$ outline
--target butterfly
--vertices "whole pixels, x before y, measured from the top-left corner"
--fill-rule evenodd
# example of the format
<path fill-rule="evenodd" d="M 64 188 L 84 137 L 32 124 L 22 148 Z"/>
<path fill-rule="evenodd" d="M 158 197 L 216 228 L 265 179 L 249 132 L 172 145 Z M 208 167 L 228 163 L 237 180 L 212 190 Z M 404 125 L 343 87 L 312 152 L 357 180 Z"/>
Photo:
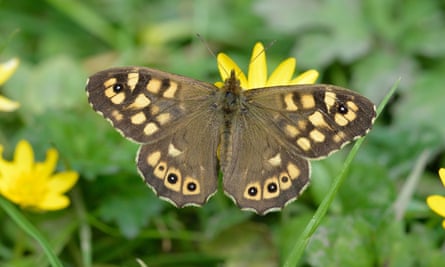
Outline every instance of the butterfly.
<path fill-rule="evenodd" d="M 146 183 L 157 195 L 178 207 L 203 205 L 217 190 L 219 169 L 223 175 L 222 184 L 225 192 L 240 208 L 262 214 L 281 209 L 300 195 L 308 185 L 310 176 L 310 160 L 323 158 L 338 150 L 348 143 L 364 135 L 370 131 L 376 116 L 374 103 L 355 92 L 337 86 L 320 84 L 280 86 L 243 90 L 233 70 L 221 88 L 206 82 L 149 68 L 135 66 L 112 68 L 98 72 L 89 78 L 86 87 L 89 102 L 93 109 L 107 119 L 124 137 L 141 144 L 136 159 L 138 171 Z"/>

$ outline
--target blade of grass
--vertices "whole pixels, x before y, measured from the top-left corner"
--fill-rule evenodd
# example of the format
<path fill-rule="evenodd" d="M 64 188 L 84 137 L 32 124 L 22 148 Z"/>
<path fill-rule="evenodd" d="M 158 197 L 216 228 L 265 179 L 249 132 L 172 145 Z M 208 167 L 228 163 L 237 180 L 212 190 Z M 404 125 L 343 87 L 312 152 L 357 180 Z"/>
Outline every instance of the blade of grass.
<path fill-rule="evenodd" d="M 352 161 L 353 160 L 365 138 L 363 137 L 356 142 L 352 148 L 345 161 L 342 170 L 334 180 L 332 186 L 320 205 L 307 225 L 303 232 L 297 240 L 294 246 L 285 261 L 283 267 L 295 267 L 300 260 L 311 237 L 321 223 L 338 191 L 341 185 L 346 178 L 346 174 Z M 396 90 L 399 83 L 399 79 L 393 86 L 377 108 L 377 117 L 378 117 Z"/>
<path fill-rule="evenodd" d="M 63 265 L 55 254 L 51 247 L 49 243 L 31 222 L 27 220 L 25 216 L 11 203 L 7 200 L 4 197 L 0 196 L 0 206 L 18 226 L 24 230 L 24 231 L 38 242 L 44 251 L 47 256 L 51 266 L 56 267 L 63 267 Z"/>
<path fill-rule="evenodd" d="M 420 180 L 422 176 L 424 170 L 432 155 L 434 154 L 432 150 L 426 149 L 421 153 L 416 162 L 410 174 L 403 185 L 399 194 L 394 204 L 394 208 L 396 220 L 401 220 L 404 216 L 409 203 L 414 194 Z"/>
<path fill-rule="evenodd" d="M 56 9 L 65 14 L 78 24 L 89 32 L 97 37 L 112 47 L 117 49 L 121 49 L 127 47 L 128 40 L 132 40 L 131 38 L 127 38 L 123 32 L 116 29 L 102 17 L 89 8 L 84 4 L 79 1 L 67 0 L 47 0 L 48 3 Z"/>

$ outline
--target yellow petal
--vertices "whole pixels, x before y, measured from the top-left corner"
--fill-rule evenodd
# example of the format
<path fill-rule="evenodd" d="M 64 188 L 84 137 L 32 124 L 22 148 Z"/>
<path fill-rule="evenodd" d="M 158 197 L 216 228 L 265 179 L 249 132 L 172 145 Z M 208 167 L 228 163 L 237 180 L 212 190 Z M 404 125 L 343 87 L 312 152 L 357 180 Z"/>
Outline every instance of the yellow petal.
<path fill-rule="evenodd" d="M 439 175 L 442 183 L 445 188 L 445 168 L 440 168 L 439 171 Z"/>
<path fill-rule="evenodd" d="M 4 84 L 12 75 L 14 73 L 17 68 L 19 64 L 19 60 L 16 58 L 14 58 L 4 63 L 0 64 L 0 85 Z"/>
<path fill-rule="evenodd" d="M 0 191 L 8 187 L 10 180 L 14 178 L 12 177 L 17 177 L 17 175 L 19 171 L 17 167 L 11 162 L 7 161 L 3 159 L 3 146 L 0 145 Z"/>
<path fill-rule="evenodd" d="M 60 172 L 54 175 L 49 179 L 47 183 L 47 187 L 50 192 L 57 193 L 64 193 L 66 192 L 74 186 L 78 179 L 78 173 L 73 171 L 67 171 L 63 172 Z"/>
<path fill-rule="evenodd" d="M 31 145 L 25 140 L 20 140 L 16 147 L 14 155 L 14 164 L 23 171 L 29 173 L 31 172 L 33 164 L 34 164 L 34 154 Z"/>
<path fill-rule="evenodd" d="M 445 197 L 438 195 L 434 195 L 427 197 L 426 201 L 428 206 L 436 213 L 443 217 L 445 217 Z"/>
<path fill-rule="evenodd" d="M 223 53 L 219 53 L 217 57 L 218 68 L 221 76 L 222 81 L 224 81 L 230 77 L 231 70 L 232 71 L 234 71 L 236 76 L 237 76 L 240 81 L 240 84 L 242 88 L 247 88 L 248 84 L 247 85 L 247 80 L 245 75 L 237 64 L 229 57 L 227 55 Z"/>
<path fill-rule="evenodd" d="M 41 210 L 57 210 L 65 208 L 69 205 L 70 201 L 69 198 L 63 195 L 54 194 L 50 194 L 46 196 L 44 200 L 39 203 L 38 202 L 37 208 Z"/>
<path fill-rule="evenodd" d="M 216 82 L 215 81 L 214 85 L 219 88 L 222 88 L 224 85 L 224 83 L 220 81 Z"/>
<path fill-rule="evenodd" d="M 294 58 L 289 58 L 284 61 L 279 64 L 279 65 L 273 72 L 270 76 L 267 82 L 267 86 L 287 85 L 292 78 L 293 75 L 295 71 L 296 63 L 296 59 Z"/>
<path fill-rule="evenodd" d="M 445 220 L 443 220 L 442 225 L 442 226 L 445 230 Z"/>
<path fill-rule="evenodd" d="M 11 112 L 17 109 L 20 105 L 19 103 L 11 100 L 3 96 L 0 96 L 0 111 L 9 112 Z"/>
<path fill-rule="evenodd" d="M 318 71 L 314 70 L 311 69 L 299 75 L 290 82 L 290 84 L 314 84 L 316 81 L 319 75 Z"/>
<path fill-rule="evenodd" d="M 254 46 L 248 70 L 248 87 L 244 89 L 258 88 L 265 87 L 267 80 L 267 66 L 265 50 L 261 42 L 257 42 Z"/>
<path fill-rule="evenodd" d="M 50 177 L 53 172 L 54 172 L 58 158 L 58 154 L 57 150 L 50 148 L 47 152 L 46 158 L 44 162 L 40 163 L 36 163 L 35 170 L 36 175 L 38 175 L 42 177 Z"/>

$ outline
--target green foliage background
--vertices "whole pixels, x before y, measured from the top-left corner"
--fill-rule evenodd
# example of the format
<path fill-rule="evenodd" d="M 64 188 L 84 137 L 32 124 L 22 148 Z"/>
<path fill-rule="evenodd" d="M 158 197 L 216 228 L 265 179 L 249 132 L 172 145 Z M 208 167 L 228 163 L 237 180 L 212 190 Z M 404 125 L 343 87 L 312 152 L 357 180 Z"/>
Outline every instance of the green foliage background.
<path fill-rule="evenodd" d="M 439 167 L 444 166 L 445 115 L 445 2 L 438 0 L 423 1 L 409 0 L 273 0 L 186 1 L 47 0 L 43 1 L 0 1 L 0 62 L 15 56 L 22 60 L 18 71 L 1 89 L 1 93 L 21 103 L 18 112 L 0 114 L 0 142 L 5 148 L 5 157 L 10 158 L 17 141 L 24 138 L 31 142 L 40 161 L 49 147 L 56 147 L 61 154 L 60 169 L 72 168 L 80 173 L 81 179 L 70 194 L 73 203 L 67 210 L 37 214 L 25 211 L 25 215 L 47 238 L 65 266 L 139 266 L 136 257 L 151 266 L 280 266 L 329 188 L 332 180 L 341 170 L 347 149 L 321 161 L 313 162 L 312 184 L 304 195 L 281 212 L 260 216 L 241 211 L 219 191 L 204 207 L 177 209 L 154 196 L 137 175 L 134 160 L 137 146 L 123 138 L 88 106 L 84 89 L 87 76 L 111 66 L 132 65 L 148 66 L 210 82 L 219 80 L 215 57 L 206 49 L 225 52 L 246 68 L 254 42 L 261 41 L 267 46 L 267 55 L 271 68 L 289 56 L 297 57 L 299 72 L 313 67 L 323 74 L 318 81 L 353 88 L 378 104 L 392 85 L 400 78 L 399 89 L 363 145 L 325 219 L 312 238 L 299 266 L 442 266 L 445 261 L 445 230 L 441 226 L 441 218 L 429 210 L 425 203 L 426 195 L 445 194 L 437 173 Z M 39 247 L 0 209 L 0 266 L 46 266 L 49 262 Z M 197 36 L 197 32 L 205 39 L 204 44 Z"/>

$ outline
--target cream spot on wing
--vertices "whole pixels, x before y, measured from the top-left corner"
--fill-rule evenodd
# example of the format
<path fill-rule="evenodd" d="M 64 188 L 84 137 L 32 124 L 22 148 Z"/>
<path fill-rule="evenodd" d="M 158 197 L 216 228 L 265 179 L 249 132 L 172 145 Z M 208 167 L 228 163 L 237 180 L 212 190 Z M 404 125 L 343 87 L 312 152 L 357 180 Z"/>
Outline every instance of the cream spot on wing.
<path fill-rule="evenodd" d="M 300 132 L 295 126 L 293 126 L 288 124 L 287 126 L 286 124 L 285 131 L 286 133 L 289 137 L 294 138 L 301 133 Z"/>
<path fill-rule="evenodd" d="M 311 134 L 309 134 L 312 140 L 318 143 L 324 142 L 325 138 L 325 135 L 316 129 L 313 130 L 309 133 Z"/>
<path fill-rule="evenodd" d="M 170 143 L 168 147 L 168 155 L 173 156 L 171 157 L 176 157 L 180 155 L 181 153 L 182 155 L 182 151 L 178 149 L 171 143 Z"/>
<path fill-rule="evenodd" d="M 298 128 L 301 130 L 305 130 L 307 126 L 308 122 L 305 120 L 299 120 L 297 123 Z"/>
<path fill-rule="evenodd" d="M 109 88 L 113 86 L 117 81 L 117 79 L 115 78 L 111 78 L 107 80 L 103 83 L 103 84 L 105 88 Z"/>
<path fill-rule="evenodd" d="M 161 152 L 160 151 L 156 151 L 148 155 L 146 159 L 148 164 L 149 165 L 153 167 L 157 165 L 159 161 L 161 156 Z"/>
<path fill-rule="evenodd" d="M 345 138 L 346 136 L 344 132 L 341 131 L 339 132 L 333 136 L 333 141 L 337 143 L 340 143 L 345 141 Z"/>
<path fill-rule="evenodd" d="M 152 104 L 150 107 L 150 112 L 152 115 L 156 115 L 159 111 L 160 109 L 158 105 Z"/>
<path fill-rule="evenodd" d="M 325 94 L 324 101 L 329 111 L 335 104 L 336 100 L 336 94 L 332 92 L 327 91 L 326 93 L 325 91 Z"/>
<path fill-rule="evenodd" d="M 275 156 L 269 159 L 268 158 L 268 163 L 275 167 L 280 166 L 282 161 L 281 158 L 280 152 L 279 154 L 278 152 Z"/>
<path fill-rule="evenodd" d="M 315 106 L 315 100 L 313 95 L 309 94 L 304 94 L 303 96 L 302 94 L 300 101 L 303 107 L 303 108 L 308 109 L 314 108 Z"/>
<path fill-rule="evenodd" d="M 149 136 L 158 131 L 159 129 L 159 128 L 155 123 L 151 122 L 147 124 L 144 128 L 144 133 Z"/>
<path fill-rule="evenodd" d="M 299 168 L 295 165 L 291 163 L 290 162 L 287 166 L 287 170 L 289 175 L 292 180 L 296 179 L 300 176 L 300 172 L 301 173 Z"/>
<path fill-rule="evenodd" d="M 298 110 L 298 108 L 295 104 L 294 100 L 293 99 L 293 95 L 294 94 L 290 93 L 286 95 L 285 94 L 284 101 L 286 105 L 286 110 L 290 111 L 294 111 Z"/>
<path fill-rule="evenodd" d="M 357 105 L 353 102 L 351 101 L 347 101 L 347 103 L 346 103 L 349 109 L 355 111 L 353 112 L 357 112 L 359 109 Z"/>
<path fill-rule="evenodd" d="M 345 117 L 344 115 L 337 113 L 336 112 L 334 119 L 337 125 L 338 124 L 340 126 L 346 126 L 349 122 Z"/>
<path fill-rule="evenodd" d="M 115 94 L 116 96 L 116 94 L 113 89 L 112 87 L 108 87 L 104 92 L 104 93 L 106 97 L 111 99 Z"/>
<path fill-rule="evenodd" d="M 121 121 L 123 118 L 122 112 L 121 114 L 118 110 L 113 110 L 111 114 L 114 120 L 117 121 Z"/>
<path fill-rule="evenodd" d="M 142 93 L 140 93 L 135 99 L 133 103 L 132 103 L 126 108 L 131 109 L 135 109 L 135 110 L 144 108 L 150 105 L 151 101 L 147 96 Z"/>
<path fill-rule="evenodd" d="M 130 90 L 133 91 L 137 84 L 139 79 L 139 73 L 137 72 L 130 72 L 129 74 L 128 72 L 128 77 L 127 84 Z"/>
<path fill-rule="evenodd" d="M 131 116 L 131 122 L 134 124 L 139 125 L 145 122 L 146 121 L 146 117 L 144 113 L 143 112 L 139 112 L 135 114 L 136 115 Z"/>
<path fill-rule="evenodd" d="M 157 116 L 156 115 L 156 120 L 158 121 L 160 125 L 163 125 L 169 122 L 171 117 L 170 114 L 171 113 L 162 113 Z"/>
<path fill-rule="evenodd" d="M 297 139 L 297 145 L 302 149 L 305 151 L 307 151 L 311 149 L 311 144 L 309 139 L 304 137 L 301 137 Z"/>
<path fill-rule="evenodd" d="M 149 92 L 154 94 L 158 94 L 160 90 L 162 83 L 160 80 L 156 79 L 153 79 L 149 81 L 146 87 Z"/>
<path fill-rule="evenodd" d="M 166 98 L 174 98 L 177 90 L 178 88 L 178 84 L 170 80 L 170 86 L 164 91 L 163 96 Z"/>
<path fill-rule="evenodd" d="M 351 121 L 355 120 L 357 116 L 355 112 L 351 110 L 350 110 L 345 114 L 344 115 L 344 116 L 347 120 L 351 122 Z"/>
<path fill-rule="evenodd" d="M 115 95 L 110 98 L 110 99 L 112 103 L 117 105 L 122 104 L 123 101 L 124 103 L 125 97 L 125 93 L 121 92 L 122 93 L 119 93 Z"/>
<path fill-rule="evenodd" d="M 326 128 L 328 127 L 328 125 L 323 116 L 321 112 L 317 111 L 308 116 L 309 121 L 313 124 L 311 125 L 313 125 L 317 127 L 321 127 Z"/>

